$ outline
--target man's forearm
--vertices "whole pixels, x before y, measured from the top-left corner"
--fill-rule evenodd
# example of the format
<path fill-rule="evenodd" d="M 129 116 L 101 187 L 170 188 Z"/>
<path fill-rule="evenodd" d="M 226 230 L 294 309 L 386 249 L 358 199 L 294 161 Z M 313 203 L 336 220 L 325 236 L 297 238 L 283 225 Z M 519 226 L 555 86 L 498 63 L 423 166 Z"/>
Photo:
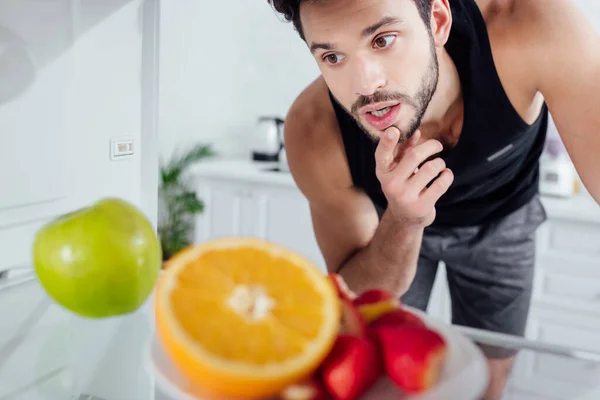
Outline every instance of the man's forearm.
<path fill-rule="evenodd" d="M 407 291 L 415 275 L 423 234 L 423 228 L 415 229 L 408 229 L 394 219 L 390 212 L 385 212 L 370 244 L 356 253 L 342 265 L 338 271 L 347 283 L 350 289 L 358 293 L 371 288 L 380 288 L 395 294 L 399 297 Z"/>

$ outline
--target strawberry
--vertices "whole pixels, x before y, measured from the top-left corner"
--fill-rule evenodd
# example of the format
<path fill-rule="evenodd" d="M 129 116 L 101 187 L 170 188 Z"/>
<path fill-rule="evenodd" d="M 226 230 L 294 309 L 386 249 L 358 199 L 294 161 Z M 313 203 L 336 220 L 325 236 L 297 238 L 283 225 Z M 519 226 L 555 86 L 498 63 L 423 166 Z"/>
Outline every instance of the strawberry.
<path fill-rule="evenodd" d="M 343 333 L 352 335 L 360 337 L 364 337 L 367 333 L 367 326 L 366 322 L 361 314 L 351 301 L 346 299 L 342 299 L 342 321 L 341 332 Z"/>
<path fill-rule="evenodd" d="M 337 289 L 338 295 L 341 299 L 345 299 L 350 301 L 354 300 L 357 296 L 354 292 L 350 290 L 342 276 L 338 274 L 334 273 L 329 273 L 328 277 L 333 283 L 336 289 Z"/>
<path fill-rule="evenodd" d="M 321 382 L 320 383 L 315 377 L 289 386 L 281 393 L 280 400 L 327 400 L 328 396 Z"/>
<path fill-rule="evenodd" d="M 380 316 L 394 309 L 399 307 L 399 300 L 397 299 L 390 293 L 380 289 L 370 289 L 360 294 L 353 302 L 360 312 L 367 323 L 369 323 Z"/>
<path fill-rule="evenodd" d="M 376 344 L 367 338 L 361 338 L 350 335 L 339 335 L 331 352 L 325 359 L 321 367 L 321 378 L 329 394 L 336 400 L 355 400 L 375 385 L 382 373 L 382 365 L 380 355 Z"/>
<path fill-rule="evenodd" d="M 354 304 L 357 306 L 379 302 L 382 301 L 393 300 L 396 298 L 392 294 L 384 290 L 380 289 L 370 289 L 363 292 L 354 300 Z"/>
<path fill-rule="evenodd" d="M 397 308 L 380 316 L 370 323 L 369 326 L 370 329 L 376 329 L 383 326 L 397 326 L 406 325 L 415 326 L 426 327 L 425 323 L 416 315 L 401 308 Z"/>
<path fill-rule="evenodd" d="M 421 393 L 432 387 L 438 380 L 445 358 L 447 347 L 443 338 L 436 332 L 424 327 L 403 325 L 405 326 L 382 326 L 374 330 L 376 336 L 378 340 L 386 374 L 400 389 L 407 393 Z"/>

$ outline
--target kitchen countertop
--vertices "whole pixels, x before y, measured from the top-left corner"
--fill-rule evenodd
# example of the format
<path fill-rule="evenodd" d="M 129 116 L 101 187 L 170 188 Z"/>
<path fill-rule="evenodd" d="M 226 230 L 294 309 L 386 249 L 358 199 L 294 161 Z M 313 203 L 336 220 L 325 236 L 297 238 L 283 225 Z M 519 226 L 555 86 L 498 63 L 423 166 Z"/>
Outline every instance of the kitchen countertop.
<path fill-rule="evenodd" d="M 200 162 L 190 169 L 190 175 L 197 177 L 204 177 L 220 179 L 236 180 L 259 184 L 275 185 L 296 188 L 295 182 L 290 172 L 272 170 L 278 167 L 278 163 L 271 163 L 255 162 L 249 159 L 237 158 L 215 158 Z M 600 224 L 600 207 L 587 192 L 568 198 L 560 198 L 541 195 L 542 202 L 550 218 L 570 220 L 580 222 Z"/>
<path fill-rule="evenodd" d="M 291 174 L 286 171 L 273 171 L 279 167 L 278 162 L 257 162 L 249 159 L 235 158 L 214 158 L 205 160 L 190 168 L 189 174 L 197 177 L 199 176 L 220 179 L 232 179 L 254 183 L 285 186 L 296 188 L 295 182 Z"/>
<path fill-rule="evenodd" d="M 152 367 L 148 365 L 147 350 L 154 333 L 152 310 L 152 297 L 135 313 L 119 317 L 96 320 L 84 319 L 70 314 L 49 299 L 33 275 L 29 281 L 8 287 L 0 287 L 0 400 L 91 400 L 87 395 L 97 396 L 103 400 L 169 400 L 157 387 Z M 597 400 L 600 396 L 600 354 L 572 349 L 479 330 L 455 327 L 458 331 L 477 343 L 518 350 L 517 360 L 534 355 L 543 355 L 544 369 L 550 375 L 540 375 L 539 379 L 529 379 L 528 372 L 515 368 L 506 388 L 504 400 L 522 399 L 514 394 L 520 390 L 549 394 L 538 398 L 568 399 Z M 572 376 L 577 370 L 576 385 L 567 384 L 553 375 L 564 377 Z"/>

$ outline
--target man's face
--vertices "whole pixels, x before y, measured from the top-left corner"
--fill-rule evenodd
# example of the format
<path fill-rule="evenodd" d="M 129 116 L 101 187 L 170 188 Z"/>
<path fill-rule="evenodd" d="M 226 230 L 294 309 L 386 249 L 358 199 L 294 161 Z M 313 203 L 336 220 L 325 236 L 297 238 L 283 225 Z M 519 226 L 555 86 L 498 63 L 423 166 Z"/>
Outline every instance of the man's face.
<path fill-rule="evenodd" d="M 368 135 L 376 141 L 387 127 L 396 126 L 401 132 L 400 140 L 404 141 L 411 137 L 418 127 L 437 86 L 438 72 L 437 56 L 430 29 L 423 21 L 413 0 L 329 0 L 313 3 L 304 1 L 301 6 L 301 20 L 306 41 L 318 64 L 327 85 L 338 102 L 350 113 Z"/>

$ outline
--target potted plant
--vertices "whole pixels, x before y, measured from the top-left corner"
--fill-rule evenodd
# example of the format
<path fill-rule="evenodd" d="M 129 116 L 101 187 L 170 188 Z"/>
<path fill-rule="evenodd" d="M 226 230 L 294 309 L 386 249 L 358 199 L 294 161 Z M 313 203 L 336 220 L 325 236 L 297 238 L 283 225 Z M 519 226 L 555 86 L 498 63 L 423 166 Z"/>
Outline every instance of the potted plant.
<path fill-rule="evenodd" d="M 173 155 L 166 164 L 161 163 L 160 170 L 158 234 L 160 239 L 163 252 L 163 261 L 167 260 L 174 254 L 192 243 L 193 239 L 194 216 L 204 211 L 204 202 L 198 198 L 196 192 L 190 188 L 185 178 L 185 173 L 189 167 L 200 160 L 214 155 L 210 145 L 199 144 L 182 153 Z"/>

